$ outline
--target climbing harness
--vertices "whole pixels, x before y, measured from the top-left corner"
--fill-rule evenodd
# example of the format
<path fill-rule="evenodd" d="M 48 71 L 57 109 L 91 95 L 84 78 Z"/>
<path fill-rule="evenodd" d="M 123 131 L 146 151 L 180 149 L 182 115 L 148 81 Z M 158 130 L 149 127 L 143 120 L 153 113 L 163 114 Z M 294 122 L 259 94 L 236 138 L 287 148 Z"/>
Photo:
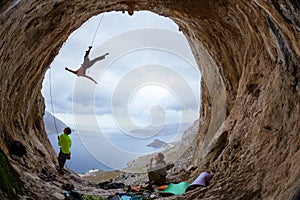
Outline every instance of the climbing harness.
<path fill-rule="evenodd" d="M 51 105 L 53 120 L 54 122 L 55 128 L 57 135 L 59 135 L 56 121 L 54 109 L 53 100 L 52 94 L 51 79 L 51 68 L 50 66 L 49 75 L 49 82 L 50 92 L 49 90 L 50 95 Z"/>

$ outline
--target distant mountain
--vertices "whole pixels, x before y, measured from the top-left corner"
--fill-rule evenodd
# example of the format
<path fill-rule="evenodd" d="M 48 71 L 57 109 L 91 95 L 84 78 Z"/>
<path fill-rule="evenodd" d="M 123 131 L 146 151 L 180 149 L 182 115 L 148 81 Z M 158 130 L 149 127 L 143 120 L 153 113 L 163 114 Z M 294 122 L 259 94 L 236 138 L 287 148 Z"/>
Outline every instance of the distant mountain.
<path fill-rule="evenodd" d="M 164 125 L 159 131 L 158 127 L 152 126 L 154 127 L 149 126 L 142 129 L 135 129 L 130 131 L 131 134 L 140 137 L 147 137 L 155 135 L 170 135 L 175 133 L 179 133 L 180 137 L 188 127 L 192 125 L 189 123 L 184 123 L 182 124 L 168 124 Z"/>
<path fill-rule="evenodd" d="M 192 161 L 192 159 L 194 155 L 196 145 L 195 144 L 197 141 L 198 136 L 199 132 L 199 120 L 197 120 L 185 130 L 180 141 L 169 143 L 166 144 L 168 145 L 163 146 L 163 150 L 161 152 L 165 155 L 165 159 L 167 163 L 176 163 L 176 165 L 180 166 L 180 168 L 184 167 L 189 166 Z M 148 163 L 151 158 L 156 154 L 158 153 L 155 152 L 151 154 L 146 154 L 135 159 L 127 163 L 127 168 L 123 169 L 123 171 L 125 171 L 132 172 L 132 171 L 145 173 L 145 164 Z M 169 129 L 172 130 L 174 129 Z"/>
<path fill-rule="evenodd" d="M 64 128 L 68 126 L 63 122 L 57 118 L 55 117 L 50 113 L 46 111 L 45 110 L 45 114 L 43 118 L 45 127 L 47 133 L 62 133 Z M 56 126 L 55 128 L 55 123 L 56 121 Z M 57 126 L 57 131 L 56 129 Z M 55 119 L 55 122 L 54 121 Z"/>

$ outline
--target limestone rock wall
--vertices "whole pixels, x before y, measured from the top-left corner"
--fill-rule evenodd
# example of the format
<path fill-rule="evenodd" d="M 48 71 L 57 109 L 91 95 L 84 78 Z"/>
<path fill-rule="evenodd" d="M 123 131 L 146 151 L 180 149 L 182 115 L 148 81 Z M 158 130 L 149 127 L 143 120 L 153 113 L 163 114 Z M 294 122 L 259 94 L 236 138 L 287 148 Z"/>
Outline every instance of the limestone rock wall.
<path fill-rule="evenodd" d="M 183 198 L 190 199 L 292 199 L 300 192 L 300 160 L 299 121 L 300 39 L 299 33 L 300 27 L 299 2 L 295 0 L 249 0 L 190 0 L 186 1 L 178 0 L 138 0 L 85 1 L 81 0 L 65 1 L 61 0 L 27 1 L 10 1 L 0 2 L 0 132 L 0 147 L 8 155 L 8 145 L 13 140 L 18 140 L 24 143 L 28 151 L 26 159 L 9 157 L 12 164 L 23 180 L 32 181 L 31 186 L 36 182 L 34 173 L 46 167 L 55 174 L 56 156 L 47 138 L 43 123 L 44 101 L 41 95 L 43 76 L 68 35 L 93 15 L 108 11 L 127 11 L 131 15 L 136 10 L 148 10 L 171 18 L 177 23 L 188 39 L 203 76 L 202 88 L 202 101 L 199 124 L 199 132 L 192 164 L 199 166 L 199 171 L 205 167 L 214 170 L 215 175 L 210 186 L 206 189 L 187 194 Z M 32 188 L 27 194 L 40 193 L 42 187 Z M 29 186 L 25 184 L 25 190 L 30 190 Z"/>

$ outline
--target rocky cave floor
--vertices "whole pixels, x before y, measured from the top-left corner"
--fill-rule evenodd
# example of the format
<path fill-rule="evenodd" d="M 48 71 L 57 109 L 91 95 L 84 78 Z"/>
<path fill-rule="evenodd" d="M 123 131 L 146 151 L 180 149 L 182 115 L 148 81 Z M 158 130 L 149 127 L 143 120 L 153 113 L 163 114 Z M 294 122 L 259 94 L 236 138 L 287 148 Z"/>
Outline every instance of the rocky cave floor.
<path fill-rule="evenodd" d="M 64 194 L 68 193 L 65 187 L 68 185 L 74 185 L 74 190 L 82 195 L 86 199 L 109 199 L 118 194 L 129 194 L 127 189 L 131 186 L 141 186 L 146 189 L 148 178 L 146 173 L 130 173 L 122 171 L 111 171 L 109 172 L 97 171 L 85 174 L 79 174 L 65 167 L 63 175 L 57 172 L 52 173 L 53 170 L 43 170 L 37 173 L 37 174 L 25 172 L 23 177 L 25 192 L 19 195 L 20 199 L 24 200 L 37 199 L 65 199 Z M 185 170 L 183 165 L 178 164 L 177 166 L 168 170 L 168 183 L 177 183 L 183 181 L 187 181 L 189 175 L 194 175 L 197 171 Z M 157 192 L 159 187 L 154 185 L 155 192 L 144 193 L 144 197 L 145 199 L 151 195 L 151 199 L 183 199 L 182 195 L 167 196 Z M 131 194 L 142 195 L 143 188 L 139 193 L 131 191 Z M 112 188 L 117 185 L 123 185 L 123 187 L 117 188 Z M 25 191 L 30 191 L 30 194 L 29 194 Z"/>

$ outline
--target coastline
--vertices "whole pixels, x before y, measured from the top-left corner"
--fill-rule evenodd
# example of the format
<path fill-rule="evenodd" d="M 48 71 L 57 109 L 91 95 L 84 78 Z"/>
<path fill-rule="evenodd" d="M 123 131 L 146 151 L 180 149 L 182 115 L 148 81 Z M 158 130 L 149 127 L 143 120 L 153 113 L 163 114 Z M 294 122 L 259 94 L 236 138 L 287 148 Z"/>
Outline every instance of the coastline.
<path fill-rule="evenodd" d="M 141 156 L 127 163 L 127 167 L 124 168 L 119 170 L 109 171 L 95 170 L 91 170 L 87 173 L 79 175 L 83 178 L 83 179 L 97 183 L 103 182 L 106 181 L 111 181 L 122 182 L 126 184 L 137 184 L 148 181 L 147 172 L 147 166 L 146 166 L 149 162 L 149 160 L 158 152 L 150 154 L 149 154 Z M 167 165 L 168 164 L 174 163 L 176 161 L 171 159 L 173 154 L 174 154 L 174 151 L 178 150 L 178 145 L 177 147 L 176 145 L 172 147 L 162 151 L 166 156 Z M 182 167 L 178 166 L 176 167 L 179 169 Z"/>
<path fill-rule="evenodd" d="M 83 179 L 97 183 L 113 180 L 114 181 L 132 184 L 137 183 L 145 182 L 146 179 L 148 179 L 147 174 L 147 169 L 146 165 L 148 164 L 150 160 L 156 152 L 144 155 L 137 158 L 126 163 L 126 167 L 121 169 L 109 171 L 99 170 L 91 170 L 88 172 L 83 174 L 79 174 Z M 198 120 L 196 120 L 193 125 L 186 130 L 183 135 L 180 141 L 176 141 L 172 143 L 165 148 L 161 151 L 165 156 L 166 164 L 172 164 L 176 166 L 170 171 L 170 174 L 178 173 L 182 169 L 187 169 L 190 165 L 192 160 L 193 152 L 193 146 L 191 146 L 192 141 L 194 141 L 197 135 L 198 127 Z"/>
<path fill-rule="evenodd" d="M 83 174 L 79 174 L 79 176 L 88 181 L 94 182 L 97 183 L 112 180 L 116 179 L 122 172 L 118 170 L 112 171 L 93 170 L 92 170 L 90 172 Z"/>

